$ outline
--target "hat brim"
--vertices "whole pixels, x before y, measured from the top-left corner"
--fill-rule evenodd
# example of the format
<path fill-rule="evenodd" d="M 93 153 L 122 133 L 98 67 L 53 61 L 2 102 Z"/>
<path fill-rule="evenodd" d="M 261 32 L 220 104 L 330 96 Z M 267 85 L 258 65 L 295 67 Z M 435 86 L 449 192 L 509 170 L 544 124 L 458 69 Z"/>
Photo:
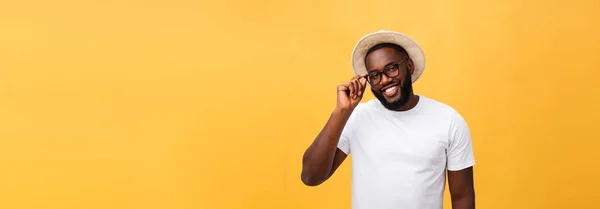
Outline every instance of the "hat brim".
<path fill-rule="evenodd" d="M 373 46 L 384 43 L 392 43 L 400 46 L 406 50 L 410 59 L 414 62 L 414 69 L 411 75 L 412 79 L 412 83 L 416 82 L 423 73 L 425 66 L 425 56 L 419 44 L 411 38 L 399 32 L 387 31 L 380 31 L 368 34 L 360 39 L 355 46 L 352 55 L 352 65 L 355 75 L 367 74 L 367 70 L 364 62 L 366 54 Z"/>

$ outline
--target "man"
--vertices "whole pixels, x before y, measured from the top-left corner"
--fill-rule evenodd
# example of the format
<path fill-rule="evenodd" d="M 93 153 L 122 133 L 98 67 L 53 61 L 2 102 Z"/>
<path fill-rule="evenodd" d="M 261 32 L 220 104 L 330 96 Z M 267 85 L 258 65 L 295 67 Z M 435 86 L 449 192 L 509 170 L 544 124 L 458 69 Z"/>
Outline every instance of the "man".
<path fill-rule="evenodd" d="M 421 95 L 414 94 L 412 85 L 423 73 L 425 62 L 424 55 L 419 45 L 412 39 L 398 32 L 386 31 L 378 31 L 361 38 L 354 48 L 352 63 L 356 76 L 348 82 L 337 86 L 337 104 L 324 127 L 304 154 L 301 178 L 305 185 L 317 186 L 329 178 L 352 151 L 352 204 L 354 209 L 441 209 L 443 205 L 443 194 L 447 175 L 453 209 L 475 209 L 475 200 L 472 167 L 475 163 L 473 154 L 469 128 L 459 113 L 449 106 Z M 368 82 L 376 99 L 361 103 Z"/>

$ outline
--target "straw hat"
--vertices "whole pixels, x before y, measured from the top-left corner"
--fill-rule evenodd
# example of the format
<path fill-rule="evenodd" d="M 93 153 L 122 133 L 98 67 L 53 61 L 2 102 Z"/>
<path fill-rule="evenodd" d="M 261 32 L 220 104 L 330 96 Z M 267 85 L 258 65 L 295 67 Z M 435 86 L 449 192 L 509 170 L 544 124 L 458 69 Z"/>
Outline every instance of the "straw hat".
<path fill-rule="evenodd" d="M 401 33 L 392 31 L 379 30 L 379 31 L 372 33 L 366 35 L 359 40 L 355 46 L 352 55 L 352 66 L 356 75 L 368 73 L 365 64 L 365 57 L 370 48 L 381 43 L 392 43 L 400 46 L 406 50 L 410 59 L 413 61 L 415 67 L 412 76 L 412 82 L 414 83 L 423 73 L 425 65 L 425 57 L 423 51 L 416 41 L 409 37 Z"/>

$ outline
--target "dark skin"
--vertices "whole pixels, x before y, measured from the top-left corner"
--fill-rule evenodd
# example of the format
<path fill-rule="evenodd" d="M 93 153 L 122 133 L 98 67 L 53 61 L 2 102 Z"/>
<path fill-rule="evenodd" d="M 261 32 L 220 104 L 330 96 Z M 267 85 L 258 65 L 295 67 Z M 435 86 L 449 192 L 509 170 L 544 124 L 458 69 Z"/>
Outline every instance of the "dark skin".
<path fill-rule="evenodd" d="M 337 86 L 337 105 L 324 127 L 303 155 L 303 166 L 301 177 L 303 183 L 309 186 L 316 186 L 321 184 L 331 177 L 348 156 L 337 147 L 341 133 L 349 117 L 362 98 L 366 85 L 365 75 L 354 76 L 350 81 Z M 412 90 L 412 84 L 410 76 L 414 70 L 414 65 L 405 52 L 389 47 L 384 47 L 373 51 L 366 57 L 365 62 L 368 73 L 377 72 L 382 72 L 385 67 L 406 60 L 397 66 L 398 74 L 391 78 L 382 73 L 380 83 L 371 84 L 371 89 L 382 103 L 397 104 L 389 106 L 397 107 L 392 111 L 403 111 L 411 109 L 418 103 L 419 98 Z M 473 167 L 457 171 L 448 171 L 448 181 L 453 209 L 475 209 L 475 198 L 473 182 Z M 398 92 L 391 96 L 383 96 L 382 91 L 391 86 L 399 86 Z"/>
<path fill-rule="evenodd" d="M 475 195 L 473 179 L 473 167 L 469 167 L 463 170 L 455 171 L 448 171 L 448 181 L 452 204 L 452 209 L 475 209 Z"/>

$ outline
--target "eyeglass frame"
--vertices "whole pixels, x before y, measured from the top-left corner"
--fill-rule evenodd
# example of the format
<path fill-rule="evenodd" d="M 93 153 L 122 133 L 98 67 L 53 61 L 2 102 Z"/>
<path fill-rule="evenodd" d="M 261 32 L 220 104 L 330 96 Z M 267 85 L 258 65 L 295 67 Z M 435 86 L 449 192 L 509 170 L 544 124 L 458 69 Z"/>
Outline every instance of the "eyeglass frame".
<path fill-rule="evenodd" d="M 378 71 L 373 72 L 369 73 L 363 77 L 372 85 L 376 85 L 380 83 L 382 78 L 382 77 L 379 78 L 377 83 L 372 83 L 370 78 L 368 77 L 370 76 L 377 75 L 381 76 L 381 74 L 384 74 L 389 78 L 397 76 L 399 73 L 399 66 L 404 62 L 410 59 L 411 58 L 407 58 L 400 61 L 390 64 L 383 68 L 382 72 Z M 398 69 L 395 70 L 398 70 L 395 75 L 391 76 L 389 71 L 394 67 Z"/>

